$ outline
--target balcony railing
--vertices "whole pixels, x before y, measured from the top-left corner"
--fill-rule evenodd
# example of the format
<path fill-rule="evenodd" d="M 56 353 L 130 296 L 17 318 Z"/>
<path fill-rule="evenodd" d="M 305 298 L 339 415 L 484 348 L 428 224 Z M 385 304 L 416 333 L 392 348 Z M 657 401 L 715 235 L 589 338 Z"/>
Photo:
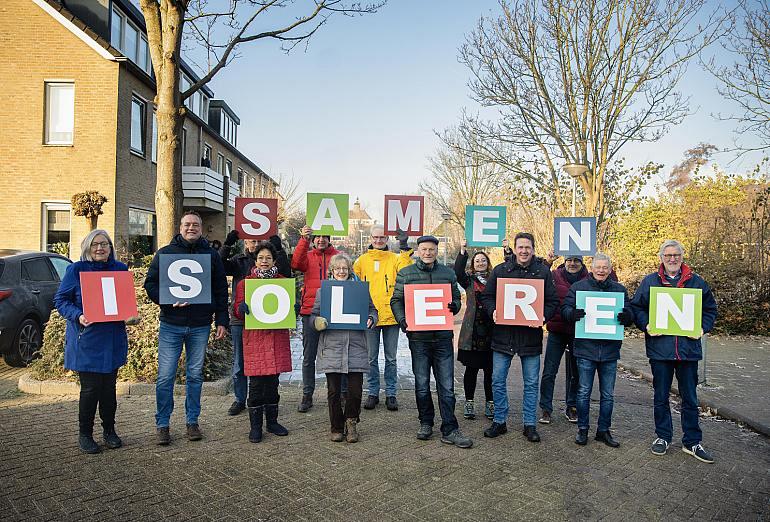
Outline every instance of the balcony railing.
<path fill-rule="evenodd" d="M 208 211 L 215 211 L 222 212 L 224 209 L 224 178 L 222 175 L 208 167 L 188 166 L 182 167 L 182 178 L 184 201 L 185 208 Z"/>

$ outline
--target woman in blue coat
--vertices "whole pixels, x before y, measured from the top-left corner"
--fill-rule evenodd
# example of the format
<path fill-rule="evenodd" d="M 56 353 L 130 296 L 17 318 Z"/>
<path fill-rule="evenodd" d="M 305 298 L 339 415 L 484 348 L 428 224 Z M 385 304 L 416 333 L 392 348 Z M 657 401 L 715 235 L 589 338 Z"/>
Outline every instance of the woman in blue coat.
<path fill-rule="evenodd" d="M 122 441 L 115 432 L 116 392 L 117 371 L 127 360 L 127 343 L 126 323 L 134 324 L 139 318 L 122 321 L 92 323 L 84 315 L 79 272 L 104 271 L 127 271 L 127 266 L 115 259 L 113 243 L 105 230 L 95 229 L 83 241 L 81 259 L 68 267 L 54 300 L 55 308 L 67 320 L 64 368 L 78 372 L 81 386 L 79 406 L 79 447 L 85 453 L 98 453 L 100 448 L 93 438 L 93 427 L 96 410 L 98 406 L 103 428 L 104 442 L 108 448 L 114 449 L 122 446 Z"/>

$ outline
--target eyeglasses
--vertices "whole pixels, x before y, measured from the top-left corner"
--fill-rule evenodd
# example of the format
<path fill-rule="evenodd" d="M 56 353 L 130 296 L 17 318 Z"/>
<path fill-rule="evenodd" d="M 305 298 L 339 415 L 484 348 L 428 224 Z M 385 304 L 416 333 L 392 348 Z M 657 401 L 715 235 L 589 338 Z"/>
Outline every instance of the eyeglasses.
<path fill-rule="evenodd" d="M 663 257 L 665 259 L 678 259 L 682 257 L 682 254 L 664 254 Z"/>
<path fill-rule="evenodd" d="M 110 244 L 109 242 L 94 242 L 91 244 L 91 248 L 100 248 L 104 249 L 109 248 Z"/>
<path fill-rule="evenodd" d="M 333 269 L 332 267 L 332 272 L 348 272 L 350 268 L 346 267 L 334 267 Z"/>

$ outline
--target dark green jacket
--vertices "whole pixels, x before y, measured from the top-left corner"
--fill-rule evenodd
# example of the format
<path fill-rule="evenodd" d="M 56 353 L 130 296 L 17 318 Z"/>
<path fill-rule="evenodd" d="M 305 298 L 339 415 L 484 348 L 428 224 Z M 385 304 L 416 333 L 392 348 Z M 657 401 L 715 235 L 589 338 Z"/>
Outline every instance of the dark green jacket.
<path fill-rule="evenodd" d="M 397 323 L 401 324 L 402 320 L 405 320 L 404 284 L 450 284 L 452 292 L 452 301 L 455 305 L 458 312 L 461 306 L 461 298 L 457 283 L 457 279 L 453 270 L 435 261 L 430 267 L 417 258 L 414 264 L 402 268 L 397 274 L 394 292 L 390 302 L 392 311 Z M 407 332 L 408 339 L 427 341 L 453 338 L 453 330 L 440 330 L 436 331 L 429 331 Z"/>

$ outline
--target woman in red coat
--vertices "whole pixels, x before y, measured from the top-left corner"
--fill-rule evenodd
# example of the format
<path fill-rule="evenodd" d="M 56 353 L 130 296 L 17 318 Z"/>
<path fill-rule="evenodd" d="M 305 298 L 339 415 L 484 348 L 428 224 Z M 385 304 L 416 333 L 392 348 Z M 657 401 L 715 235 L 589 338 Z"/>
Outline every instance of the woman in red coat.
<path fill-rule="evenodd" d="M 288 329 L 252 329 L 243 331 L 243 347 L 244 373 L 248 378 L 248 391 L 247 402 L 251 427 L 249 435 L 250 442 L 257 443 L 262 440 L 263 412 L 267 431 L 279 436 L 288 435 L 288 430 L 277 422 L 279 397 L 278 390 L 280 372 L 291 372 L 291 355 Z M 275 249 L 270 243 L 264 242 L 257 245 L 256 262 L 251 274 L 237 284 L 234 308 L 234 313 L 240 319 L 244 319 L 246 314 L 250 313 L 248 305 L 245 301 L 245 279 L 264 279 L 281 278 L 275 263 L 277 255 Z"/>

